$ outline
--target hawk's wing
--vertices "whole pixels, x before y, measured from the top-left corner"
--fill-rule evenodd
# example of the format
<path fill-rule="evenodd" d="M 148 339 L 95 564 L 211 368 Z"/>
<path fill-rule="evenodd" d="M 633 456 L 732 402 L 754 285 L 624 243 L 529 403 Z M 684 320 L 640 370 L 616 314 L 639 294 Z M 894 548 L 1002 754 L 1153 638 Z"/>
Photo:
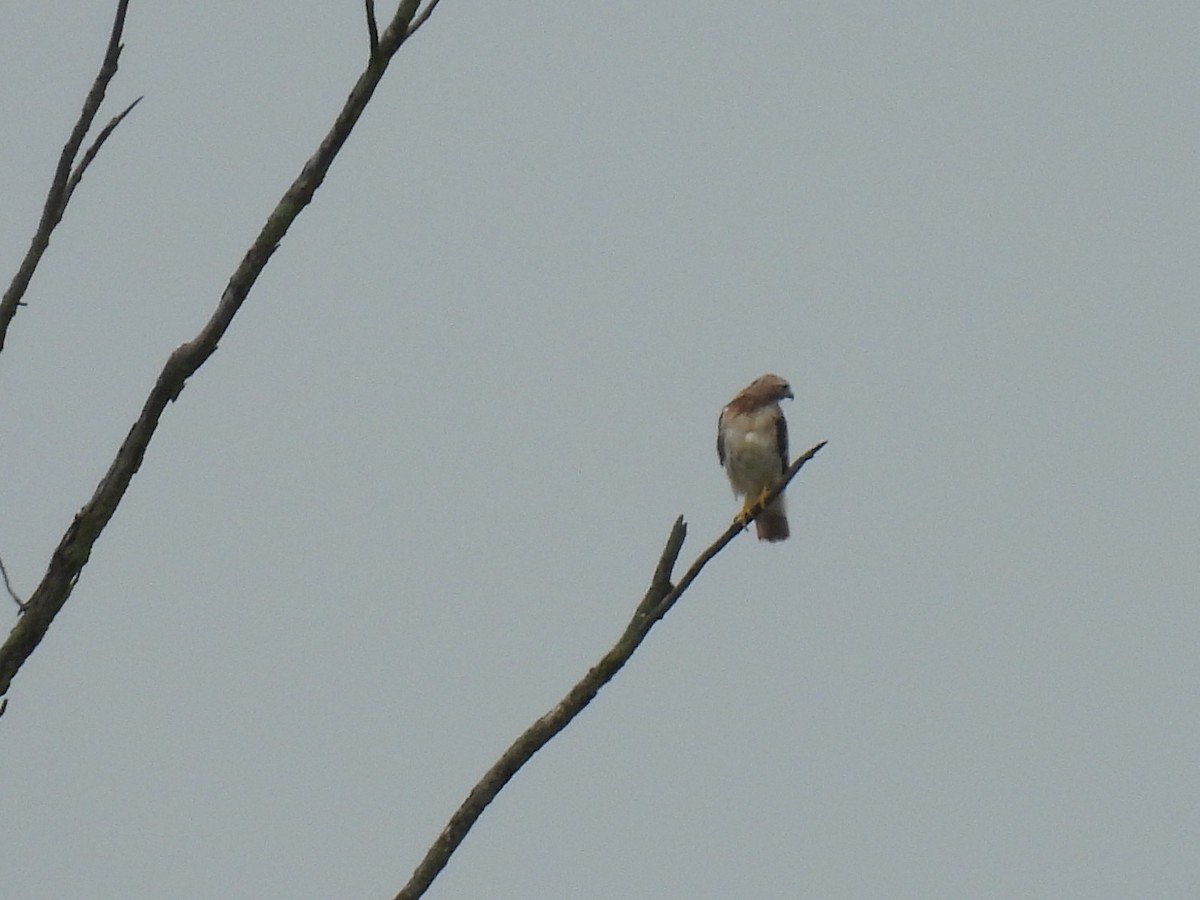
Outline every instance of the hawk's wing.
<path fill-rule="evenodd" d="M 782 469 L 786 469 L 789 464 L 788 445 L 788 431 L 786 419 L 780 410 L 776 407 L 777 413 L 775 417 L 776 439 L 776 443 L 780 457 Z"/>
<path fill-rule="evenodd" d="M 725 414 L 723 409 L 718 420 L 717 443 L 717 452 L 720 464 L 723 466 L 725 465 L 726 455 L 724 443 L 724 427 L 723 429 Z"/>

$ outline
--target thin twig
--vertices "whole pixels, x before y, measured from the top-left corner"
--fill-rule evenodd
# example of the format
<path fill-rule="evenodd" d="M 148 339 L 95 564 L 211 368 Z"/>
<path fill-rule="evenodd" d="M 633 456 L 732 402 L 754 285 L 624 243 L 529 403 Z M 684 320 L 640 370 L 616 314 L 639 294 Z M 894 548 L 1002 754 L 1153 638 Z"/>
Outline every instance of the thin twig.
<path fill-rule="evenodd" d="M 411 37 L 429 18 L 433 11 L 438 5 L 441 0 L 429 0 L 427 6 L 413 18 L 407 32 L 407 36 Z"/>
<path fill-rule="evenodd" d="M 619 640 L 552 709 L 538 719 L 517 738 L 476 784 L 444 828 L 395 900 L 415 900 L 424 894 L 487 807 L 514 775 L 547 743 L 573 720 L 626 663 L 650 631 L 694 581 L 706 564 L 751 522 L 779 495 L 798 472 L 826 443 L 822 442 L 806 452 L 788 468 L 774 490 L 752 508 L 748 517 L 737 520 L 697 558 L 677 585 L 671 585 L 670 577 L 687 532 L 682 516 L 675 521 L 647 591 Z"/>
<path fill-rule="evenodd" d="M 368 31 L 370 57 L 373 58 L 377 55 L 379 46 L 379 40 L 378 27 L 375 12 L 374 0 L 364 0 Z"/>
<path fill-rule="evenodd" d="M 78 168 L 74 165 L 84 140 L 93 123 L 104 98 L 108 86 L 117 71 L 122 46 L 121 39 L 129 0 L 119 0 L 104 58 L 75 125 L 61 152 L 37 228 L 24 258 L 0 302 L 0 350 L 3 349 L 8 328 L 18 308 L 25 305 L 22 301 L 34 273 L 49 244 L 51 234 L 63 217 L 70 196 L 87 166 L 106 138 L 129 110 L 117 117 L 103 132 Z"/>
<path fill-rule="evenodd" d="M 99 133 L 74 169 L 64 191 L 63 206 L 67 204 L 88 167 L 94 159 L 107 139 L 121 122 L 144 97 L 140 95 L 122 111 L 111 119 Z"/>
<path fill-rule="evenodd" d="M 212 354 L 284 236 L 314 195 L 366 107 L 392 59 L 407 38 L 419 0 L 402 0 L 393 18 L 379 37 L 379 52 L 364 68 L 326 136 L 277 204 L 229 280 L 208 322 L 192 339 L 176 348 L 167 359 L 137 418 L 91 498 L 76 515 L 51 556 L 47 570 L 0 649 L 0 696 L 6 694 L 16 673 L 40 643 L 73 590 L 97 540 L 121 502 L 134 474 L 138 471 L 167 404 L 178 399 L 188 380 Z M 127 0 L 120 0 L 117 20 L 122 21 Z"/>
<path fill-rule="evenodd" d="M 0 558 L 0 571 L 6 591 L 22 612 L 26 610 L 26 605 L 20 598 L 13 588 L 10 581 L 7 571 L 2 558 Z"/>

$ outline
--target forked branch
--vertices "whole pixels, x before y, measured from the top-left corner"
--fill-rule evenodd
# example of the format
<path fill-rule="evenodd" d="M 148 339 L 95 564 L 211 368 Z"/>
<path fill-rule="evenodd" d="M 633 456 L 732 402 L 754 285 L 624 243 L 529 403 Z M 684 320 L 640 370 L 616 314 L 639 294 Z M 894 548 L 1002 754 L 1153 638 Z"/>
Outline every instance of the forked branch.
<path fill-rule="evenodd" d="M 129 0 L 119 0 L 104 58 L 75 125 L 61 153 L 43 209 L 41 217 L 28 250 L 9 286 L 0 300 L 0 350 L 3 349 L 9 325 L 22 301 L 34 273 L 49 244 L 51 235 L 63 216 L 71 196 L 87 168 L 111 133 L 141 98 L 136 100 L 105 127 L 78 163 L 79 152 L 103 101 L 108 86 L 117 71 L 122 46 L 121 39 Z"/>
<path fill-rule="evenodd" d="M 617 673 L 635 652 L 656 622 L 663 617 L 693 582 L 710 560 L 726 546 L 782 492 L 799 471 L 826 443 L 821 442 L 807 451 L 788 467 L 777 486 L 751 509 L 745 520 L 735 520 L 724 533 L 698 556 L 677 584 L 671 584 L 671 575 L 686 534 L 686 526 L 681 516 L 675 521 L 647 591 L 618 641 L 552 709 L 538 719 L 518 737 L 477 783 L 444 828 L 395 900 L 414 900 L 424 894 L 486 808 L 516 773 L 547 743 L 573 720 Z"/>
<path fill-rule="evenodd" d="M 419 0 L 404 0 L 379 38 L 378 52 L 369 59 L 327 135 L 282 197 L 232 275 L 212 315 L 197 335 L 170 354 L 141 411 L 91 498 L 76 515 L 50 559 L 46 573 L 31 595 L 9 636 L 0 647 L 0 696 L 6 694 L 15 674 L 40 643 L 74 587 L 94 545 L 120 503 L 131 480 L 141 464 L 167 403 L 178 399 L 188 379 L 210 357 L 283 237 L 314 195 L 371 98 L 395 53 L 415 31 L 414 20 L 418 13 Z M 113 72 L 119 45 L 118 39 L 128 0 L 120 0 L 106 65 L 111 57 Z M 70 164 L 62 169 L 63 191 L 70 178 Z"/>

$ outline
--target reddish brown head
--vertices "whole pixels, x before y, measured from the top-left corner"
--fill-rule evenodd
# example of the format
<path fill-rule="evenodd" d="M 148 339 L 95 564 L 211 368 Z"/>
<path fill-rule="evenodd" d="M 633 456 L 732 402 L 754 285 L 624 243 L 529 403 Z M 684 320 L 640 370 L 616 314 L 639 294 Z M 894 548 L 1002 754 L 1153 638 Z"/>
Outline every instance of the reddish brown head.
<path fill-rule="evenodd" d="M 729 405 L 730 411 L 736 413 L 749 412 L 780 400 L 793 398 L 793 394 L 788 382 L 780 376 L 773 374 L 765 374 L 755 380 L 739 393 Z"/>

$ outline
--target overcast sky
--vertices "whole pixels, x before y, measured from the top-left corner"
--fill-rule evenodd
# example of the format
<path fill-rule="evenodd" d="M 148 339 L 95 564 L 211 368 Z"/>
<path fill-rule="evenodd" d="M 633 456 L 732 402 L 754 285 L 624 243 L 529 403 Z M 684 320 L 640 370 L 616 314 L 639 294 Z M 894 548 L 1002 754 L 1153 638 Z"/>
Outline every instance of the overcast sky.
<path fill-rule="evenodd" d="M 643 593 L 675 515 L 689 522 L 684 564 L 724 528 L 737 507 L 715 457 L 716 414 L 737 389 L 767 370 L 790 379 L 792 450 L 830 441 L 789 490 L 793 539 L 773 546 L 742 536 L 715 561 L 614 682 L 499 795 L 428 895 L 437 898 L 1194 898 L 1200 878 L 1200 497 L 1195 460 L 1199 444 L 1200 8 L 1193 2 L 478 2 L 447 0 L 395 63 L 315 200 L 282 244 L 219 349 L 166 413 L 142 468 L 49 636 L 16 678 L 0 729 L 0 881 L 11 898 L 390 898 L 485 768 L 611 646 Z M 33 590 L 58 539 L 105 471 L 169 352 L 198 330 L 264 219 L 326 130 L 366 58 L 359 0 L 134 1 L 104 119 L 144 93 L 79 188 L 0 353 L 0 551 L 20 592 Z M 30 240 L 55 163 L 104 50 L 113 3 L 17 0 L 0 5 L 0 280 L 7 284 Z"/>

